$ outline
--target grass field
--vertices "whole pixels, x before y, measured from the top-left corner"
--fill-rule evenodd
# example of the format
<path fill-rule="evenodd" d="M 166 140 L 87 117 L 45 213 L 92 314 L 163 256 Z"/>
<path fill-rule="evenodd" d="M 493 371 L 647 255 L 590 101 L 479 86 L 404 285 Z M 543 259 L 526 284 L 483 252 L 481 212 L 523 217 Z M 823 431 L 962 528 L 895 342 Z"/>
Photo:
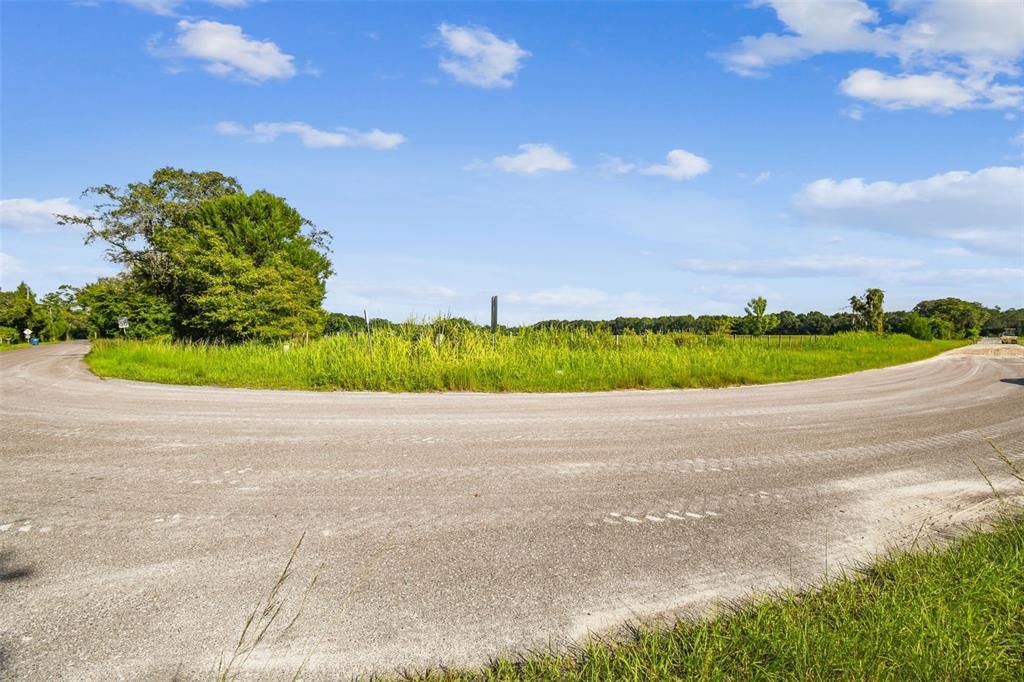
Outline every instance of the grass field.
<path fill-rule="evenodd" d="M 777 595 L 746 603 L 726 615 L 703 621 L 678 621 L 672 628 L 636 627 L 621 641 L 592 641 L 563 653 L 533 653 L 516 658 L 500 658 L 481 670 L 439 670 L 409 677 L 428 680 L 802 680 L 1021 680 L 1024 669 L 1024 519 L 1004 520 L 991 532 L 973 534 L 944 549 L 896 552 L 867 569 L 862 576 L 846 577 L 804 594 Z"/>
<path fill-rule="evenodd" d="M 98 341 L 85 360 L 99 376 L 178 384 L 318 390 L 545 392 L 730 386 L 816 378 L 920 360 L 968 343 L 963 341 L 918 341 L 908 336 L 855 333 L 816 337 L 772 337 L 737 339 L 730 337 L 681 334 L 615 336 L 606 332 L 528 329 L 494 338 L 485 331 L 454 328 L 441 333 L 428 326 L 401 328 L 372 335 L 372 351 L 365 334 L 331 337 L 285 347 L 259 344 L 225 345 L 138 341 Z"/>

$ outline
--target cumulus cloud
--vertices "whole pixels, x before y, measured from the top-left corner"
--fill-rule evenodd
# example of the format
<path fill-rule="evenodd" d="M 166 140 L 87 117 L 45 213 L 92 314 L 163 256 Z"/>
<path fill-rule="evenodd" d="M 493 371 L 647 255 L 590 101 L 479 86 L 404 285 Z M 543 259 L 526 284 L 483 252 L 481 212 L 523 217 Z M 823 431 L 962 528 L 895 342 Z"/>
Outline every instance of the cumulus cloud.
<path fill-rule="evenodd" d="M 1001 108 L 1014 105 L 1020 98 L 1021 88 L 1014 86 L 994 86 L 983 82 L 978 89 L 973 89 L 970 81 L 935 72 L 924 75 L 908 75 L 890 76 L 873 69 L 860 69 L 853 72 L 839 84 L 841 91 L 848 96 L 867 101 L 885 109 L 900 109 L 918 107 L 940 110 L 968 108 Z"/>
<path fill-rule="evenodd" d="M 72 203 L 69 198 L 60 197 L 40 200 L 29 198 L 16 198 L 0 200 L 0 225 L 5 229 L 11 229 L 23 232 L 44 232 L 60 229 L 56 222 L 55 214 L 81 216 L 85 215 L 84 211 Z"/>
<path fill-rule="evenodd" d="M 545 172 L 564 172 L 573 170 L 574 166 L 572 161 L 568 154 L 560 152 L 550 145 L 538 143 L 519 144 L 520 153 L 512 155 L 506 155 L 498 156 L 488 163 L 475 162 L 469 165 L 468 169 L 495 168 L 502 171 L 530 175 Z"/>
<path fill-rule="evenodd" d="M 7 289 L 13 288 L 22 278 L 29 274 L 27 270 L 18 259 L 6 253 L 0 252 L 0 288 Z"/>
<path fill-rule="evenodd" d="M 1018 4 L 1011 2 L 963 2 L 959 0 L 897 3 L 894 9 L 907 15 L 903 22 L 882 24 L 878 13 L 861 0 L 835 0 L 828 2 L 788 2 L 784 0 L 758 0 L 755 5 L 770 6 L 786 29 L 784 34 L 771 33 L 743 38 L 721 57 L 729 70 L 747 76 L 764 75 L 772 67 L 826 53 L 859 52 L 897 59 L 900 71 L 890 75 L 874 69 L 856 69 L 840 84 L 843 94 L 890 109 L 921 107 L 937 110 L 1019 107 L 1024 99 L 1024 88 L 1011 81 L 1019 75 L 1019 62 L 1024 53 L 1024 25 Z"/>
<path fill-rule="evenodd" d="M 856 256 L 816 255 L 812 254 L 794 257 L 718 261 L 703 259 L 682 259 L 678 264 L 681 270 L 701 274 L 711 274 L 738 277 L 796 278 L 807 277 L 837 277 L 889 272 L 918 267 L 922 264 L 919 260 Z"/>
<path fill-rule="evenodd" d="M 446 52 L 439 60 L 440 68 L 461 83 L 484 88 L 504 88 L 513 86 L 515 76 L 531 53 L 523 49 L 512 39 L 502 40 L 486 28 L 471 27 L 442 23 L 438 28 L 440 43 Z"/>
<path fill-rule="evenodd" d="M 675 180 L 681 180 L 690 179 L 706 173 L 710 170 L 711 166 L 707 159 L 682 149 L 674 149 L 666 154 L 666 163 L 647 166 L 639 170 L 640 174 L 665 176 Z"/>
<path fill-rule="evenodd" d="M 627 174 L 636 169 L 636 165 L 625 161 L 622 158 L 614 156 L 604 156 L 602 161 L 598 166 L 598 170 L 602 173 L 609 175 L 618 175 Z"/>
<path fill-rule="evenodd" d="M 313 148 L 330 147 L 359 147 L 375 149 L 392 149 L 404 143 L 407 139 L 401 133 L 380 131 L 377 127 L 367 132 L 363 132 L 347 128 L 337 128 L 333 130 L 321 130 L 303 122 L 261 122 L 248 126 L 232 121 L 220 121 L 214 127 L 215 131 L 222 135 L 235 135 L 245 137 L 248 141 L 258 143 L 270 143 L 282 135 L 295 135 L 304 146 Z"/>
<path fill-rule="evenodd" d="M 297 74 L 293 56 L 284 52 L 272 41 L 255 39 L 245 34 L 240 26 L 207 20 L 191 21 L 183 19 L 177 22 L 177 35 L 172 45 L 164 46 L 159 43 L 159 35 L 150 40 L 148 47 L 151 55 L 175 61 L 196 60 L 202 63 L 205 71 L 219 77 L 229 77 L 248 82 L 258 83 L 273 79 L 288 79 Z"/>
<path fill-rule="evenodd" d="M 618 294 L 591 288 L 564 285 L 559 287 L 528 292 L 513 291 L 502 294 L 499 300 L 517 308 L 541 311 L 553 308 L 606 313 L 613 316 L 628 311 L 635 315 L 639 311 L 652 311 L 660 309 L 660 302 L 655 298 L 637 293 L 628 293 Z"/>
<path fill-rule="evenodd" d="M 161 16 L 176 16 L 180 7 L 186 4 L 186 0 L 121 0 L 124 2 L 141 10 L 146 11 Z M 233 9 L 242 8 L 251 4 L 250 0 L 206 0 L 208 3 L 219 7 Z"/>
<path fill-rule="evenodd" d="M 902 183 L 887 181 L 867 182 L 860 178 L 815 180 L 804 187 L 794 196 L 795 207 L 809 220 L 822 224 L 949 240 L 968 248 L 1000 252 L 1020 253 L 1024 231 L 1024 167 L 988 167 L 975 172 L 955 171 Z"/>

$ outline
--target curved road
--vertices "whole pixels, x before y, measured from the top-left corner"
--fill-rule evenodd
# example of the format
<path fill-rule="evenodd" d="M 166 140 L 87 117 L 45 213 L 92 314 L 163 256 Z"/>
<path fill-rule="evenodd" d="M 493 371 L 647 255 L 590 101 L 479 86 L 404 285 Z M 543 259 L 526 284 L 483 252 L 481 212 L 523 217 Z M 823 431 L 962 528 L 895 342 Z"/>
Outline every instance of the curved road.
<path fill-rule="evenodd" d="M 96 379 L 79 360 L 89 346 L 75 342 L 0 354 L 0 465 L 0 678 L 95 680 L 190 678 L 207 674 L 232 647 L 254 602 L 268 592 L 302 532 L 307 534 L 284 589 L 286 618 L 294 613 L 319 566 L 319 576 L 291 630 L 281 633 L 283 617 L 246 668 L 289 675 L 309 656 L 307 678 L 438 663 L 476 663 L 502 650 L 561 641 L 635 617 L 696 608 L 755 589 L 807 583 L 916 535 L 936 538 L 990 511 L 991 495 L 972 458 L 1001 486 L 1009 485 L 983 435 L 1019 459 L 1024 443 L 1024 360 L 1019 349 L 976 346 L 919 363 L 823 380 L 735 389 L 545 395 L 307 393 L 180 387 Z"/>

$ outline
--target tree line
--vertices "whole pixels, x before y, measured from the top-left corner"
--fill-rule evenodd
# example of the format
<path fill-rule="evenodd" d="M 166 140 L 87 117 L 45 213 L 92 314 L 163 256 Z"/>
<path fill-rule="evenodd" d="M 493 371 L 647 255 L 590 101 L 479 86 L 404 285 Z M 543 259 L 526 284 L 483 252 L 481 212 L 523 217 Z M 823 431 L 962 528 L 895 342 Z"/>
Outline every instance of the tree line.
<path fill-rule="evenodd" d="M 195 172 L 162 167 L 149 180 L 120 187 L 108 184 L 87 188 L 83 194 L 96 200 L 89 215 L 57 215 L 59 224 L 85 228 L 85 243 L 102 242 L 107 259 L 121 267 L 120 273 L 77 288 L 65 285 L 39 298 L 24 282 L 11 291 L 0 291 L 0 341 L 22 340 L 25 328 L 44 340 L 115 337 L 238 341 L 276 341 L 327 334 L 355 333 L 366 328 L 364 317 L 326 312 L 322 307 L 327 279 L 333 273 L 327 232 L 314 225 L 282 198 L 262 190 L 246 193 L 236 179 L 217 172 Z M 1024 309 L 1002 310 L 955 298 L 921 301 L 910 311 L 884 312 L 884 291 L 869 288 L 863 295 L 850 297 L 848 313 L 769 311 L 764 297 L 751 298 L 743 316 L 718 315 L 641 317 L 620 317 L 610 320 L 546 320 L 533 327 L 604 328 L 616 333 L 691 332 L 701 334 L 827 334 L 857 330 L 901 332 L 923 339 L 969 338 L 1024 326 Z M 462 318 L 447 318 L 446 326 L 477 326 Z M 394 324 L 386 319 L 372 319 L 370 328 L 381 329 Z"/>
<path fill-rule="evenodd" d="M 838 312 L 830 315 L 819 311 L 800 313 L 784 310 L 777 313 L 764 315 L 764 319 L 758 320 L 756 315 L 735 316 L 719 315 L 682 315 L 647 317 L 619 317 L 609 320 L 547 320 L 534 325 L 543 327 L 558 326 L 589 329 L 604 328 L 619 334 L 629 331 L 637 334 L 648 333 L 689 332 L 700 334 L 785 335 L 824 335 L 853 331 L 879 331 L 878 318 L 872 321 L 855 312 Z M 920 301 L 911 311 L 881 312 L 881 331 L 903 333 L 925 340 L 967 338 L 998 335 L 1008 328 L 1020 330 L 1024 327 L 1024 308 L 1002 310 L 955 298 Z"/>

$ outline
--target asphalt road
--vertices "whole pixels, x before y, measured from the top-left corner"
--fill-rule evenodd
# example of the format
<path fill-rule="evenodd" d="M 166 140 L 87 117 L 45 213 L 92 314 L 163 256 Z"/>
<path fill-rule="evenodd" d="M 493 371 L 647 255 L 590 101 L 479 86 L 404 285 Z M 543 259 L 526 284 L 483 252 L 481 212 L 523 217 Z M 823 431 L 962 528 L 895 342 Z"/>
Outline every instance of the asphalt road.
<path fill-rule="evenodd" d="M 248 614 L 272 586 L 300 535 L 307 534 L 284 589 L 284 615 L 245 668 L 270 676 L 292 674 L 308 655 L 307 679 L 436 663 L 477 663 L 503 650 L 555 643 L 635 617 L 706 607 L 716 599 L 818 579 L 912 536 L 939 538 L 991 511 L 991 495 L 972 458 L 1001 486 L 1010 486 L 983 435 L 1019 459 L 1024 446 L 1024 355 L 978 346 L 920 363 L 823 380 L 735 389 L 545 395 L 311 393 L 178 387 L 96 379 L 79 362 L 88 345 L 74 343 L 0 353 L 0 677 L 18 679 L 132 680 L 207 677 L 222 654 L 230 654 Z M 291 630 L 279 632 L 305 595 L 307 599 Z"/>

